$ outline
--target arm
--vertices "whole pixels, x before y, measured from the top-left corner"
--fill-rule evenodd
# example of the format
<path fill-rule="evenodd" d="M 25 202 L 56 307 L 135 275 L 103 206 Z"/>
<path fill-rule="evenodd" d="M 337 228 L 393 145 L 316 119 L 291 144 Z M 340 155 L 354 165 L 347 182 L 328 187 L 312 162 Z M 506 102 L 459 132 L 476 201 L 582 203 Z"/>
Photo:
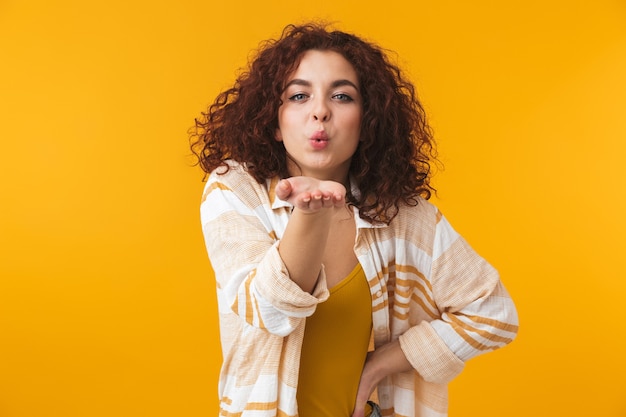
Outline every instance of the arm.
<path fill-rule="evenodd" d="M 331 181 L 319 181 L 315 179 L 306 177 L 293 177 L 288 179 L 280 181 L 276 188 L 276 196 L 293 204 L 294 208 L 292 215 L 278 248 L 281 257 L 289 273 L 291 279 L 305 291 L 310 293 L 315 286 L 322 266 L 322 260 L 334 209 L 344 207 L 346 189 L 341 184 Z"/>
<path fill-rule="evenodd" d="M 443 384 L 448 383 L 461 372 L 466 361 L 481 354 L 503 347 L 514 339 L 518 330 L 518 318 L 514 303 L 500 280 L 498 272 L 484 259 L 475 252 L 470 246 L 451 226 L 441 215 L 435 230 L 429 280 L 432 286 L 432 295 L 439 317 L 432 321 L 417 323 L 402 334 L 399 339 L 403 350 L 409 361 L 426 381 Z"/>
<path fill-rule="evenodd" d="M 362 373 L 354 409 L 352 417 L 364 417 L 365 405 L 379 382 L 387 376 L 398 373 L 409 371 L 413 369 L 411 364 L 407 359 L 401 348 L 399 341 L 395 340 L 369 353 Z"/>
<path fill-rule="evenodd" d="M 289 334 L 300 324 L 303 319 L 313 313 L 317 304 L 326 299 L 328 292 L 325 285 L 324 274 L 320 266 L 314 280 L 319 282 L 311 293 L 304 291 L 291 279 L 291 275 L 278 250 L 279 242 L 277 238 L 283 231 L 281 224 L 288 228 L 298 225 L 289 220 L 284 208 L 272 210 L 268 194 L 263 185 L 259 185 L 239 167 L 235 166 L 225 175 L 211 175 L 207 183 L 201 206 L 201 216 L 206 246 L 217 283 L 220 314 L 236 314 L 249 325 L 282 336 Z M 292 200 L 303 192 L 297 186 L 295 192 L 289 193 Z M 292 244 L 287 241 L 283 248 Z M 282 190 L 278 197 L 284 197 Z"/>
<path fill-rule="evenodd" d="M 416 323 L 407 327 L 397 339 L 381 346 L 368 356 L 363 372 L 353 417 L 361 417 L 363 406 L 379 382 L 387 376 L 413 370 L 426 381 L 442 384 L 448 383 L 463 369 L 465 361 L 479 354 L 499 348 L 513 340 L 517 331 L 517 314 L 514 304 L 500 281 L 497 273 L 486 261 L 476 254 L 462 238 L 450 226 L 442 216 L 437 224 L 434 234 L 432 256 L 428 264 L 422 265 L 422 270 L 430 270 L 429 282 L 432 287 L 432 292 L 425 290 L 424 296 L 432 300 L 433 320 Z M 395 285 L 400 285 L 398 280 L 411 281 L 407 275 L 399 275 Z M 410 292 L 411 286 L 402 288 L 402 292 Z M 421 308 L 413 303 L 409 309 Z M 396 293 L 401 290 L 396 286 Z"/>

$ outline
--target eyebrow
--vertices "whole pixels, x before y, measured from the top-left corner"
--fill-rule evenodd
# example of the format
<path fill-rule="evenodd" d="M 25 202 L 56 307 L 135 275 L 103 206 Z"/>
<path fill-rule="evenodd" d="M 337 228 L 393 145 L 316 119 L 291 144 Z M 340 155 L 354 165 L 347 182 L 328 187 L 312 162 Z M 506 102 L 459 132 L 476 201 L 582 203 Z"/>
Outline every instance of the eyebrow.
<path fill-rule="evenodd" d="M 335 88 L 343 86 L 352 86 L 355 90 L 359 91 L 359 89 L 352 81 L 345 79 L 341 79 L 331 82 L 331 88 Z M 308 87 L 311 87 L 311 82 L 301 79 L 293 79 L 286 84 L 285 89 L 292 85 L 296 85 Z"/>

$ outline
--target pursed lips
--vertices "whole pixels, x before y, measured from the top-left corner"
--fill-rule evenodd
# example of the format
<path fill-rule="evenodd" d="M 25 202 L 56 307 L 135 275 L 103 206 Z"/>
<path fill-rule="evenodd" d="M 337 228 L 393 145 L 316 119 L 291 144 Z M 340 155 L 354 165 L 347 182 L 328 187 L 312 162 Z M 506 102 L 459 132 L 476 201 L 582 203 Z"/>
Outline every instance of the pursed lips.
<path fill-rule="evenodd" d="M 311 140 L 318 141 L 328 141 L 328 137 L 327 133 L 323 130 L 319 131 L 317 131 L 313 133 L 310 137 Z"/>
<path fill-rule="evenodd" d="M 329 139 L 328 134 L 323 130 L 314 132 L 310 137 L 309 142 L 313 150 L 317 151 L 321 151 L 326 149 L 329 145 Z"/>

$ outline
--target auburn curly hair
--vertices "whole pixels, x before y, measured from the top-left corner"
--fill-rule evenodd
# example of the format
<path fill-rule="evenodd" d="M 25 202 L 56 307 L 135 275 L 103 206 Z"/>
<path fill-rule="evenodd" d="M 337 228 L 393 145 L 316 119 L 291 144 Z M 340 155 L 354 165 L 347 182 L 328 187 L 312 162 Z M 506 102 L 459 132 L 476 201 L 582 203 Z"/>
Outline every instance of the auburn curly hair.
<path fill-rule="evenodd" d="M 381 48 L 354 35 L 340 31 L 327 29 L 327 24 L 310 23 L 302 25 L 289 25 L 284 29 L 280 39 L 264 41 L 246 70 L 239 75 L 233 87 L 222 92 L 196 122 L 190 131 L 191 149 L 203 171 L 209 173 L 220 166 L 229 169 L 226 160 L 231 159 L 244 164 L 250 174 L 260 183 L 277 176 L 284 178 L 289 176 L 287 169 L 287 154 L 283 143 L 275 140 L 275 132 L 278 127 L 278 110 L 282 103 L 281 98 L 289 74 L 296 69 L 304 52 L 311 50 L 328 50 L 340 53 L 354 68 L 357 74 L 363 100 L 363 110 L 360 143 L 351 161 L 350 174 L 361 191 L 360 196 L 348 195 L 348 203 L 357 207 L 361 217 L 371 222 L 389 223 L 396 215 L 401 204 L 417 205 L 419 196 L 429 200 L 434 189 L 431 185 L 431 163 L 437 159 L 431 131 L 413 84 L 404 78 L 399 67 L 391 62 Z"/>

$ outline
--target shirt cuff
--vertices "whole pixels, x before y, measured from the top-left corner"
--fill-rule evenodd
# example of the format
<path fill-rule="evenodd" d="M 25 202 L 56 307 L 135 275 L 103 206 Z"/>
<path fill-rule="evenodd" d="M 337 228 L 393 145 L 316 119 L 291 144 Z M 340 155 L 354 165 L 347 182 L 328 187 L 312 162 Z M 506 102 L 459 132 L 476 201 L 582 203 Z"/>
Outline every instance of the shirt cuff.
<path fill-rule="evenodd" d="M 292 281 L 279 253 L 275 244 L 268 252 L 265 262 L 257 267 L 257 274 L 255 285 L 258 292 L 265 300 L 278 309 L 288 315 L 297 316 L 308 316 L 313 313 L 317 304 L 326 300 L 329 296 L 324 268 L 322 267 L 315 286 L 311 294 L 301 289 L 299 285 Z"/>
<path fill-rule="evenodd" d="M 464 362 L 455 355 L 442 340 L 429 323 L 424 321 L 410 329 L 399 337 L 400 346 L 407 359 L 424 380 L 435 383 L 446 384 L 456 377 L 464 368 Z"/>

